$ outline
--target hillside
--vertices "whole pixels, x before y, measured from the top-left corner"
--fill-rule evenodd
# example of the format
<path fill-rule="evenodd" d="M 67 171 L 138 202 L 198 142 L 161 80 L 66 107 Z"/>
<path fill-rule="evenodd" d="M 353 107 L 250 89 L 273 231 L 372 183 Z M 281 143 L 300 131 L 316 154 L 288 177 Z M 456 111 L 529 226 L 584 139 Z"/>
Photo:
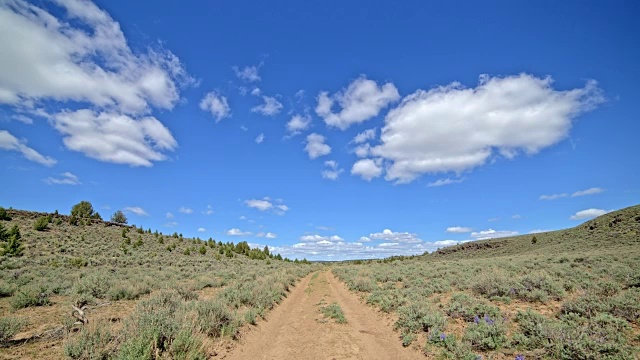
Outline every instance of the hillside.
<path fill-rule="evenodd" d="M 39 357 L 45 359 L 122 357 L 129 358 L 144 358 L 149 351 L 171 358 L 198 358 L 209 357 L 229 346 L 224 344 L 238 335 L 244 324 L 254 323 L 287 296 L 290 287 L 314 269 L 313 265 L 287 261 L 262 249 L 249 249 L 246 242 L 235 244 L 184 238 L 179 234 L 163 234 L 157 231 L 92 219 L 75 219 L 66 215 L 7 210 L 7 218 L 0 221 L 6 235 L 16 226 L 19 231 L 22 244 L 20 253 L 0 255 L 0 358 L 14 359 Z M 36 222 L 45 217 L 46 228 L 41 231 L 35 230 Z M 72 305 L 80 309 L 71 316 Z M 80 323 L 88 319 L 88 326 Z"/>
<path fill-rule="evenodd" d="M 460 259 L 523 255 L 544 255 L 564 253 L 578 254 L 592 251 L 605 252 L 614 252 L 633 247 L 640 248 L 640 204 L 606 214 L 569 229 L 494 239 L 470 242 L 439 249 L 426 257 L 445 259 Z M 531 242 L 535 235 L 536 243 Z"/>

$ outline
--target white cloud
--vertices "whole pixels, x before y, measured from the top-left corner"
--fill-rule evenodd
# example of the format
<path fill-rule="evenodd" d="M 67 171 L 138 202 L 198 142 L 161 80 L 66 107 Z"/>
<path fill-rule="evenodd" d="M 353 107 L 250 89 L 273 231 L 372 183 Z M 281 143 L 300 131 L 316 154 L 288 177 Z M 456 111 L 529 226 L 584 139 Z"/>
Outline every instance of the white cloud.
<path fill-rule="evenodd" d="M 446 232 L 451 233 L 467 233 L 472 232 L 472 229 L 468 227 L 464 227 L 457 226 L 453 227 L 448 227 L 446 230 Z"/>
<path fill-rule="evenodd" d="M 555 200 L 561 198 L 565 198 L 570 196 L 573 197 L 577 197 L 581 196 L 592 195 L 604 192 L 604 189 L 598 187 L 594 187 L 588 189 L 574 192 L 570 195 L 567 193 L 562 193 L 547 195 L 542 195 L 538 198 L 541 200 Z"/>
<path fill-rule="evenodd" d="M 516 231 L 502 230 L 498 230 L 488 229 L 488 230 L 477 232 L 472 232 L 470 236 L 476 240 L 482 240 L 494 238 L 499 238 L 504 237 L 515 236 L 520 233 Z"/>
<path fill-rule="evenodd" d="M 173 221 L 169 222 L 168 222 L 163 225 L 163 226 L 168 227 L 175 227 L 179 224 L 177 222 Z"/>
<path fill-rule="evenodd" d="M 573 197 L 577 197 L 581 196 L 592 195 L 596 194 L 601 193 L 605 190 L 604 189 L 596 187 L 595 187 L 584 190 L 575 192 L 570 196 Z"/>
<path fill-rule="evenodd" d="M 152 108 L 171 109 L 180 101 L 179 88 L 195 85 L 197 81 L 188 75 L 183 65 L 175 55 L 158 45 L 146 48 L 145 52 L 135 52 L 130 48 L 119 24 L 90 1 L 58 1 L 55 14 L 22 0 L 0 2 L 0 47 L 3 53 L 0 68 L 0 102 L 18 109 L 28 109 L 48 118 L 55 128 L 65 136 L 64 144 L 71 150 L 78 151 L 98 160 L 135 165 L 150 166 L 152 161 L 164 160 L 163 151 L 174 149 L 177 145 L 167 128 L 148 114 Z M 70 104 L 76 111 L 60 110 L 60 104 Z M 50 108 L 59 113 L 47 117 Z M 81 110 L 88 106 L 93 110 Z"/>
<path fill-rule="evenodd" d="M 217 122 L 231 115 L 231 111 L 226 97 L 223 96 L 214 91 L 207 93 L 201 101 L 199 105 L 201 110 L 210 112 Z"/>
<path fill-rule="evenodd" d="M 124 211 L 132 213 L 139 216 L 149 216 L 149 215 L 145 210 L 140 207 L 126 207 L 125 206 Z"/>
<path fill-rule="evenodd" d="M 207 205 L 207 208 L 204 212 L 203 210 L 203 214 L 207 215 L 211 215 L 215 212 L 214 211 L 211 205 Z"/>
<path fill-rule="evenodd" d="M 160 161 L 168 158 L 161 151 L 171 151 L 177 148 L 177 143 L 169 131 L 162 123 L 152 116 L 136 119 L 120 114 L 103 112 L 97 113 L 86 109 L 74 111 L 64 111 L 52 116 L 51 121 L 54 126 L 64 137 L 63 142 L 67 148 L 83 153 L 88 157 L 103 161 L 134 166 L 152 166 L 152 161 Z"/>
<path fill-rule="evenodd" d="M 345 170 L 341 168 L 340 169 L 337 162 L 333 160 L 329 160 L 324 162 L 324 166 L 328 168 L 324 170 L 321 173 L 322 177 L 326 179 L 332 180 L 336 180 L 338 179 L 340 174 Z"/>
<path fill-rule="evenodd" d="M 426 91 L 421 89 L 404 98 L 400 105 L 387 114 L 380 138 L 382 144 L 371 149 L 373 155 L 382 157 L 391 164 L 386 170 L 385 179 L 399 183 L 410 182 L 424 173 L 461 172 L 483 165 L 496 152 L 510 159 L 521 153 L 534 154 L 564 139 L 571 128 L 572 120 L 581 113 L 592 109 L 604 100 L 595 82 L 590 80 L 585 87 L 566 91 L 559 91 L 552 88 L 552 78 L 539 78 L 526 74 L 498 77 L 481 76 L 478 86 L 470 89 L 456 82 Z"/>
<path fill-rule="evenodd" d="M 169 219 L 173 219 L 174 217 L 174 216 L 171 212 L 167 212 L 166 214 L 166 218 Z"/>
<path fill-rule="evenodd" d="M 453 184 L 460 183 L 464 181 L 465 180 L 461 178 L 457 179 L 447 178 L 442 178 L 444 179 L 439 179 L 434 182 L 431 182 L 426 185 L 429 187 L 436 187 Z"/>
<path fill-rule="evenodd" d="M 359 176 L 365 180 L 369 181 L 374 178 L 379 177 L 383 171 L 380 159 L 362 159 L 354 163 L 351 170 L 351 174 Z"/>
<path fill-rule="evenodd" d="M 193 209 L 182 206 L 181 206 L 178 211 L 181 213 L 188 214 L 189 214 L 193 213 Z"/>
<path fill-rule="evenodd" d="M 532 230 L 528 233 L 530 234 L 534 234 L 546 232 L 553 231 L 553 230 L 537 229 L 533 230 Z"/>
<path fill-rule="evenodd" d="M 354 150 L 354 152 L 358 157 L 363 158 L 368 157 L 370 153 L 370 150 L 371 146 L 367 143 L 356 147 Z"/>
<path fill-rule="evenodd" d="M 230 236 L 248 236 L 252 235 L 252 232 L 244 232 L 237 228 L 233 228 L 226 231 L 226 234 Z"/>
<path fill-rule="evenodd" d="M 259 96 L 262 92 L 260 88 L 257 87 L 255 88 L 250 92 L 251 94 L 251 95 L 255 96 Z"/>
<path fill-rule="evenodd" d="M 257 82 L 261 80 L 258 71 L 261 64 L 257 66 L 246 66 L 241 69 L 237 66 L 233 66 L 232 68 L 238 78 L 244 81 L 249 82 Z"/>
<path fill-rule="evenodd" d="M 314 159 L 331 153 L 331 147 L 325 143 L 325 137 L 317 133 L 313 133 L 308 135 L 306 139 L 307 143 L 304 150 L 308 153 L 310 159 Z"/>
<path fill-rule="evenodd" d="M 377 233 L 372 233 L 367 237 L 373 240 L 383 240 L 388 242 L 397 243 L 417 243 L 423 241 L 418 238 L 416 234 L 405 232 L 394 232 L 389 229 L 385 229 L 381 232 Z"/>
<path fill-rule="evenodd" d="M 570 219 L 575 220 L 581 220 L 594 218 L 605 214 L 609 212 L 609 211 L 601 209 L 590 208 L 585 210 L 579 211 L 575 214 L 570 217 Z"/>
<path fill-rule="evenodd" d="M 257 144 L 261 144 L 264 141 L 265 135 L 262 133 L 260 134 L 256 137 L 255 141 Z"/>
<path fill-rule="evenodd" d="M 242 125 L 240 127 L 241 130 L 246 132 L 247 130 L 248 132 L 248 128 L 246 126 Z"/>
<path fill-rule="evenodd" d="M 441 247 L 445 247 L 455 245 L 459 243 L 460 243 L 460 241 L 454 240 L 440 240 L 442 241 L 437 241 L 433 243 L 434 246 Z"/>
<path fill-rule="evenodd" d="M 376 137 L 376 128 L 372 128 L 374 129 L 369 129 L 362 132 L 356 135 L 352 141 L 353 142 L 357 144 L 360 144 L 373 139 Z"/>
<path fill-rule="evenodd" d="M 282 110 L 283 106 L 275 97 L 262 96 L 264 103 L 251 108 L 251 112 L 256 112 L 261 114 L 265 116 L 273 116 L 277 114 Z"/>
<path fill-rule="evenodd" d="M 542 195 L 538 198 L 541 200 L 553 200 L 566 197 L 570 196 L 566 193 L 560 193 L 560 194 Z"/>
<path fill-rule="evenodd" d="M 11 151 L 16 151 L 22 154 L 22 156 L 28 160 L 33 161 L 46 166 L 53 166 L 58 162 L 53 158 L 48 156 L 44 156 L 35 150 L 31 148 L 26 145 L 26 140 L 20 140 L 7 131 L 5 130 L 0 130 L 0 149 Z"/>
<path fill-rule="evenodd" d="M 391 83 L 387 83 L 379 87 L 375 81 L 367 79 L 364 75 L 355 80 L 345 89 L 331 96 L 326 91 L 320 92 L 317 99 L 318 103 L 315 110 L 318 116 L 322 117 L 327 125 L 345 130 L 353 124 L 361 123 L 378 115 L 382 109 L 391 103 L 398 100 L 400 96 L 395 86 Z M 340 109 L 339 113 L 332 113 L 332 106 L 337 102 Z"/>
<path fill-rule="evenodd" d="M 275 214 L 280 215 L 284 215 L 289 209 L 288 205 L 282 204 L 274 204 L 269 197 L 265 197 L 262 199 L 251 199 L 244 202 L 248 207 L 256 209 L 260 211 L 265 211 L 272 210 Z"/>
<path fill-rule="evenodd" d="M 196 230 L 199 232 L 205 232 L 206 230 L 207 229 L 201 227 Z"/>
<path fill-rule="evenodd" d="M 262 237 L 269 239 L 274 239 L 278 236 L 274 233 L 268 232 L 260 232 L 256 234 L 256 238 L 257 237 L 263 238 Z"/>
<path fill-rule="evenodd" d="M 13 119 L 28 125 L 33 124 L 33 120 L 31 118 L 21 114 L 15 114 L 10 117 Z"/>
<path fill-rule="evenodd" d="M 43 180 L 47 183 L 51 185 L 53 184 L 66 185 L 78 185 L 82 184 L 77 176 L 72 173 L 68 172 L 63 172 L 65 173 L 62 173 L 60 178 L 49 177 Z"/>
<path fill-rule="evenodd" d="M 516 214 L 512 216 L 512 219 L 522 219 L 522 216 L 518 214 Z"/>
<path fill-rule="evenodd" d="M 305 115 L 295 114 L 291 119 L 286 125 L 286 129 L 291 135 L 295 135 L 299 134 L 303 131 L 308 129 L 311 123 L 311 118 L 309 115 Z"/>

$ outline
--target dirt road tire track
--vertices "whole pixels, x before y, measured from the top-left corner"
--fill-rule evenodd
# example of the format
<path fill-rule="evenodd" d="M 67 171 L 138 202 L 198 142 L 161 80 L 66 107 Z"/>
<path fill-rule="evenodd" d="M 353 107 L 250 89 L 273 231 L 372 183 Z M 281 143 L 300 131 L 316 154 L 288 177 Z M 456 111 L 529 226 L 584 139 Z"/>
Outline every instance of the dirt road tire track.
<path fill-rule="evenodd" d="M 373 309 L 362 304 L 355 295 L 349 292 L 343 284 L 328 271 L 321 271 L 316 276 L 312 274 L 304 278 L 284 301 L 268 315 L 268 320 L 262 322 L 245 336 L 240 343 L 225 359 L 258 359 L 262 360 L 279 359 L 324 359 L 331 360 L 354 359 L 425 359 L 417 350 L 402 347 L 397 334 L 387 322 Z M 319 310 L 322 304 L 329 304 L 338 302 L 347 320 L 347 324 L 338 324 L 320 314 Z"/>

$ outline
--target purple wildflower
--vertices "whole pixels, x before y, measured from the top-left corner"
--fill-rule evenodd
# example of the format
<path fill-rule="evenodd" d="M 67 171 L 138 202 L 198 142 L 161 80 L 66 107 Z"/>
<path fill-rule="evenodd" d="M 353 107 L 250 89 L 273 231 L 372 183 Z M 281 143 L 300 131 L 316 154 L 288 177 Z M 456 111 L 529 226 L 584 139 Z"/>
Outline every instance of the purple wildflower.
<path fill-rule="evenodd" d="M 489 325 L 493 325 L 494 323 L 494 322 L 489 316 L 485 314 L 484 317 L 484 321 Z"/>
<path fill-rule="evenodd" d="M 479 318 L 476 314 L 476 316 L 474 316 L 474 323 L 478 324 L 479 322 Z"/>
<path fill-rule="evenodd" d="M 443 333 L 441 333 L 440 338 L 441 341 L 444 341 L 446 339 L 446 335 Z"/>
<path fill-rule="evenodd" d="M 525 360 L 525 359 L 524 355 L 520 354 L 518 354 L 515 358 L 515 360 Z"/>

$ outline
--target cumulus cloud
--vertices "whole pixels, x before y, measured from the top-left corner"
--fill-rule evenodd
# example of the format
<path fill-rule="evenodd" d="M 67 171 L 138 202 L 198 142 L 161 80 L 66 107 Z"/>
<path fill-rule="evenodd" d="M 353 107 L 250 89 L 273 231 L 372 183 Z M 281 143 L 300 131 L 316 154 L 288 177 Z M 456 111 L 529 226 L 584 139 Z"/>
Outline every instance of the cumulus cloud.
<path fill-rule="evenodd" d="M 391 103 L 398 100 L 400 96 L 395 86 L 391 83 L 387 83 L 379 87 L 375 81 L 367 79 L 365 76 L 361 76 L 355 80 L 346 88 L 335 94 L 331 95 L 326 91 L 320 92 L 317 99 L 318 103 L 315 110 L 318 116 L 322 117 L 327 125 L 332 127 L 336 127 L 342 130 L 346 130 L 350 125 L 361 123 L 378 115 L 382 109 Z M 338 113 L 333 113 L 332 109 L 336 102 L 340 110 Z"/>
<path fill-rule="evenodd" d="M 367 143 L 355 147 L 354 152 L 359 158 L 364 158 L 369 156 L 370 154 L 370 150 L 371 146 Z"/>
<path fill-rule="evenodd" d="M 261 80 L 259 73 L 259 67 L 263 64 L 256 66 L 246 66 L 241 69 L 237 66 L 233 66 L 232 68 L 238 78 L 244 81 L 249 82 L 257 82 Z"/>
<path fill-rule="evenodd" d="M 59 113 L 48 116 L 50 121 L 65 137 L 64 143 L 70 150 L 79 151 L 97 160 L 134 165 L 150 166 L 152 162 L 166 159 L 162 152 L 174 149 L 177 144 L 166 127 L 148 114 L 152 108 L 171 109 L 180 100 L 179 89 L 198 83 L 186 71 L 179 59 L 169 51 L 157 46 L 142 52 L 134 52 L 129 46 L 119 24 L 107 13 L 89 1 L 58 1 L 56 13 L 21 0 L 0 2 L 0 47 L 3 53 L 0 69 L 0 103 L 20 109 L 33 109 L 45 116 L 53 111 Z M 60 110 L 60 103 L 74 105 L 75 111 Z M 82 110 L 87 105 L 93 110 Z"/>
<path fill-rule="evenodd" d="M 515 236 L 520 233 L 516 231 L 502 230 L 497 230 L 489 229 L 484 231 L 476 232 L 472 232 L 470 236 L 476 240 L 482 240 L 494 238 L 499 238 L 504 237 Z"/>
<path fill-rule="evenodd" d="M 96 112 L 86 109 L 74 111 L 64 111 L 52 116 L 51 122 L 58 131 L 64 136 L 63 142 L 68 149 L 80 152 L 91 158 L 103 161 L 134 166 L 152 166 L 152 161 L 161 161 L 167 158 L 163 151 L 173 151 L 177 146 L 177 142 L 173 137 L 170 131 L 159 121 L 151 116 L 135 119 L 127 115 L 107 112 Z"/>
<path fill-rule="evenodd" d="M 313 133 L 308 135 L 306 139 L 307 143 L 304 150 L 307 152 L 310 159 L 314 159 L 331 153 L 331 147 L 325 143 L 325 137 L 317 133 Z"/>
<path fill-rule="evenodd" d="M 431 182 L 426 185 L 429 187 L 436 187 L 453 184 L 460 183 L 464 181 L 464 179 L 460 178 L 459 179 L 451 178 L 442 178 L 444 179 L 439 179 L 434 182 Z"/>
<path fill-rule="evenodd" d="M 259 113 L 265 116 L 273 116 L 277 114 L 282 110 L 283 106 L 275 97 L 261 96 L 264 103 L 251 108 L 251 112 Z"/>
<path fill-rule="evenodd" d="M 554 90 L 551 77 L 541 78 L 526 74 L 500 77 L 481 76 L 478 86 L 474 88 L 466 88 L 459 83 L 453 83 L 428 90 L 419 90 L 403 99 L 401 103 L 387 114 L 380 138 L 381 144 L 371 149 L 372 154 L 383 158 L 389 162 L 385 179 L 399 183 L 407 183 L 425 173 L 462 172 L 485 164 L 490 157 L 496 153 L 508 158 L 515 158 L 519 153 L 534 154 L 566 138 L 575 117 L 594 108 L 604 100 L 595 81 L 590 81 L 582 88 L 564 91 Z"/>
<path fill-rule="evenodd" d="M 303 131 L 308 129 L 311 123 L 311 118 L 309 115 L 305 115 L 295 114 L 286 125 L 286 129 L 292 136 L 299 134 Z"/>
<path fill-rule="evenodd" d="M 32 148 L 28 147 L 26 144 L 26 140 L 20 140 L 7 131 L 5 130 L 0 130 L 0 149 L 19 152 L 22 156 L 28 160 L 33 161 L 46 166 L 53 166 L 58 162 L 53 158 L 48 156 L 44 156 Z"/>
<path fill-rule="evenodd" d="M 255 141 L 257 144 L 261 144 L 264 141 L 265 135 L 262 133 L 260 134 L 256 137 Z"/>
<path fill-rule="evenodd" d="M 338 179 L 340 174 L 345 170 L 341 168 L 340 169 L 337 162 L 333 160 L 329 160 L 324 162 L 326 169 L 321 172 L 322 177 L 326 179 L 332 180 L 336 180 Z"/>
<path fill-rule="evenodd" d="M 268 232 L 260 232 L 256 234 L 256 237 L 262 238 L 263 237 L 269 239 L 274 239 L 278 236 L 274 233 Z"/>
<path fill-rule="evenodd" d="M 125 206 L 124 211 L 132 213 L 139 216 L 149 216 L 149 215 L 145 210 L 140 207 L 126 207 Z"/>
<path fill-rule="evenodd" d="M 605 214 L 609 212 L 609 211 L 602 209 L 591 208 L 585 210 L 579 211 L 570 217 L 570 219 L 575 220 L 582 220 L 594 218 Z"/>
<path fill-rule="evenodd" d="M 193 213 L 193 209 L 182 206 L 181 206 L 178 211 L 181 213 L 188 214 L 189 214 Z"/>
<path fill-rule="evenodd" d="M 278 215 L 284 215 L 290 208 L 286 205 L 281 203 L 281 200 L 276 200 L 280 203 L 274 203 L 269 197 L 265 197 L 262 199 L 251 199 L 244 202 L 248 207 L 256 209 L 260 211 L 271 211 Z"/>
<path fill-rule="evenodd" d="M 372 233 L 367 237 L 373 240 L 383 240 L 392 243 L 417 243 L 423 241 L 418 238 L 416 234 L 405 232 L 394 232 L 389 229 L 385 229 L 381 232 L 377 233 Z"/>
<path fill-rule="evenodd" d="M 57 178 L 51 177 L 44 179 L 45 183 L 49 184 L 50 185 L 56 184 L 61 185 L 78 185 L 82 184 L 77 176 L 72 173 L 68 172 L 61 173 L 61 177 Z"/>
<path fill-rule="evenodd" d="M 211 205 L 207 205 L 206 211 L 205 209 L 203 212 L 203 214 L 207 215 L 211 215 L 215 212 L 214 211 Z"/>
<path fill-rule="evenodd" d="M 373 139 L 376 137 L 376 130 L 374 127 L 373 129 L 369 129 L 362 132 L 356 135 L 352 141 L 353 142 L 357 144 L 360 144 Z"/>
<path fill-rule="evenodd" d="M 235 228 L 233 228 L 226 231 L 226 234 L 230 236 L 249 236 L 253 234 L 252 232 L 247 232 L 239 230 L 241 229 Z"/>
<path fill-rule="evenodd" d="M 169 219 L 173 219 L 174 217 L 174 216 L 171 212 L 167 212 L 166 214 L 166 218 Z"/>
<path fill-rule="evenodd" d="M 231 111 L 226 97 L 223 96 L 214 91 L 207 93 L 201 101 L 199 105 L 201 110 L 210 112 L 217 122 L 231 115 Z"/>
<path fill-rule="evenodd" d="M 534 234 L 548 232 L 552 231 L 554 230 L 542 229 L 534 229 L 529 232 L 529 234 Z"/>
<path fill-rule="evenodd" d="M 351 170 L 351 174 L 359 176 L 365 180 L 369 181 L 381 175 L 383 171 L 381 164 L 381 159 L 362 159 L 354 163 Z"/>
<path fill-rule="evenodd" d="M 464 227 L 457 226 L 453 227 L 448 227 L 446 230 L 446 232 L 451 233 L 468 233 L 472 232 L 472 229 L 468 227 Z"/>
<path fill-rule="evenodd" d="M 206 230 L 207 229 L 201 227 L 196 230 L 199 232 L 205 232 Z"/>

